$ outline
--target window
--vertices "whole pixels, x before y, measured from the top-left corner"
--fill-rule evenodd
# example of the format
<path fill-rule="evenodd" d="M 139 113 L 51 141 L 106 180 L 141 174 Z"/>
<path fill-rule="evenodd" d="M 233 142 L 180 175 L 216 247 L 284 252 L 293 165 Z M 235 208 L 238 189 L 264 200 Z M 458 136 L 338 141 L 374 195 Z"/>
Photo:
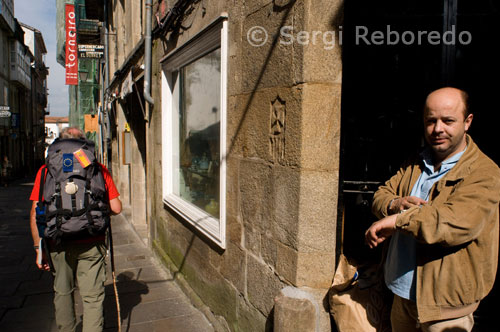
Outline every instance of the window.
<path fill-rule="evenodd" d="M 162 94 L 163 170 L 163 197 L 165 204 L 174 210 L 219 246 L 225 248 L 225 186 L 226 120 L 227 50 L 227 21 L 224 16 L 215 21 L 189 41 L 169 54 L 163 60 Z"/>

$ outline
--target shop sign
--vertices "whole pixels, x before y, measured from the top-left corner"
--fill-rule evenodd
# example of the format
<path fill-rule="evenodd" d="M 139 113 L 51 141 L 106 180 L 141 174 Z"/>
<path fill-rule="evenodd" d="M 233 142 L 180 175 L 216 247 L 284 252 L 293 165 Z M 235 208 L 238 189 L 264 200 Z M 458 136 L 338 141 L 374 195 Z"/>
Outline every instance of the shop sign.
<path fill-rule="evenodd" d="M 65 55 L 66 61 L 65 65 L 66 71 L 66 85 L 78 85 L 78 57 L 77 50 L 78 52 L 76 37 L 76 17 L 74 7 L 74 5 L 66 4 L 65 9 L 66 42 L 66 51 Z"/>
<path fill-rule="evenodd" d="M 0 118 L 6 118 L 11 116 L 10 107 L 8 106 L 0 106 Z"/>
<path fill-rule="evenodd" d="M 84 114 L 84 124 L 85 132 L 97 132 L 98 128 L 98 118 L 96 115 L 92 114 Z"/>
<path fill-rule="evenodd" d="M 100 59 L 104 57 L 104 45 L 95 45 L 83 44 L 79 44 L 78 47 L 78 56 L 79 58 Z"/>

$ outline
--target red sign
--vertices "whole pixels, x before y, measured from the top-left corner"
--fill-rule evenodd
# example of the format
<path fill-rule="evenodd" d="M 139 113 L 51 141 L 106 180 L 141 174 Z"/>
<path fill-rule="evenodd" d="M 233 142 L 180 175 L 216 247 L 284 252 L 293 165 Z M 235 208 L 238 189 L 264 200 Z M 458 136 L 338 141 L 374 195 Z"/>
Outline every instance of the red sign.
<path fill-rule="evenodd" d="M 65 9 L 66 42 L 66 53 L 65 57 L 66 61 L 65 65 L 66 69 L 66 85 L 78 85 L 78 50 L 76 36 L 76 18 L 75 14 L 74 5 L 66 4 Z"/>

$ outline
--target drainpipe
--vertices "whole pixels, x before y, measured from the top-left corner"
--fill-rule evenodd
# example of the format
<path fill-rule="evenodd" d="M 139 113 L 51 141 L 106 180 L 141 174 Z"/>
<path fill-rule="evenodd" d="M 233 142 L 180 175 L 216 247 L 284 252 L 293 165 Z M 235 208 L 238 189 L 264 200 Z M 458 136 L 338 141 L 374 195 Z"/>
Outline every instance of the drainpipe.
<path fill-rule="evenodd" d="M 103 97 L 102 102 L 102 108 L 104 112 L 103 116 L 105 124 L 105 134 L 103 140 L 105 141 L 107 166 L 110 171 L 111 169 L 111 149 L 109 143 L 111 140 L 111 130 L 110 111 L 108 108 L 109 90 L 108 92 L 109 86 L 110 61 L 109 56 L 109 32 L 108 25 L 109 27 L 108 8 L 108 0 L 104 0 L 104 32 L 105 64 Z"/>
<path fill-rule="evenodd" d="M 108 28 L 109 22 L 108 14 L 109 16 L 108 9 L 108 0 L 104 0 L 104 41 L 105 69 L 104 77 L 105 91 L 107 95 L 108 93 L 108 99 L 109 97 L 109 91 L 107 91 L 109 87 L 109 72 L 110 74 L 109 65 L 109 32 Z M 104 106 L 104 110 L 107 110 L 107 103 L 106 103 L 102 106 Z"/>
<path fill-rule="evenodd" d="M 146 10 L 146 23 L 145 46 L 145 63 L 144 86 L 144 98 L 150 105 L 154 105 L 154 101 L 150 93 L 151 91 L 151 47 L 152 41 L 151 37 L 152 23 L 152 0 L 146 0 L 145 4 Z"/>

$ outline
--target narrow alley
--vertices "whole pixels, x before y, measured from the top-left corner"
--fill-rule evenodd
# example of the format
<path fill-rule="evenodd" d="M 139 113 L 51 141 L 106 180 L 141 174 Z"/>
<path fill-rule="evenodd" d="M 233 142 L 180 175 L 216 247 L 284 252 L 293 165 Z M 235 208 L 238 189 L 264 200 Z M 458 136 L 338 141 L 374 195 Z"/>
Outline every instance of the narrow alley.
<path fill-rule="evenodd" d="M 26 179 L 22 181 L 15 181 L 8 187 L 0 187 L 0 332 L 57 332 L 54 317 L 52 279 L 51 273 L 39 271 L 35 264 L 35 257 L 29 227 L 29 213 L 30 203 L 28 199 L 33 184 Z M 201 312 L 194 308 L 174 280 L 172 276 L 160 267 L 151 253 L 122 216 L 115 216 L 112 222 L 117 285 L 120 300 L 122 327 L 123 332 L 157 331 L 182 332 L 195 331 L 206 332 L 213 331 L 212 326 Z M 105 331 L 117 331 L 117 312 L 111 270 L 108 256 L 105 309 Z M 76 299 L 77 316 L 81 319 L 82 303 L 77 294 Z M 76 331 L 81 331 L 80 321 Z"/>

